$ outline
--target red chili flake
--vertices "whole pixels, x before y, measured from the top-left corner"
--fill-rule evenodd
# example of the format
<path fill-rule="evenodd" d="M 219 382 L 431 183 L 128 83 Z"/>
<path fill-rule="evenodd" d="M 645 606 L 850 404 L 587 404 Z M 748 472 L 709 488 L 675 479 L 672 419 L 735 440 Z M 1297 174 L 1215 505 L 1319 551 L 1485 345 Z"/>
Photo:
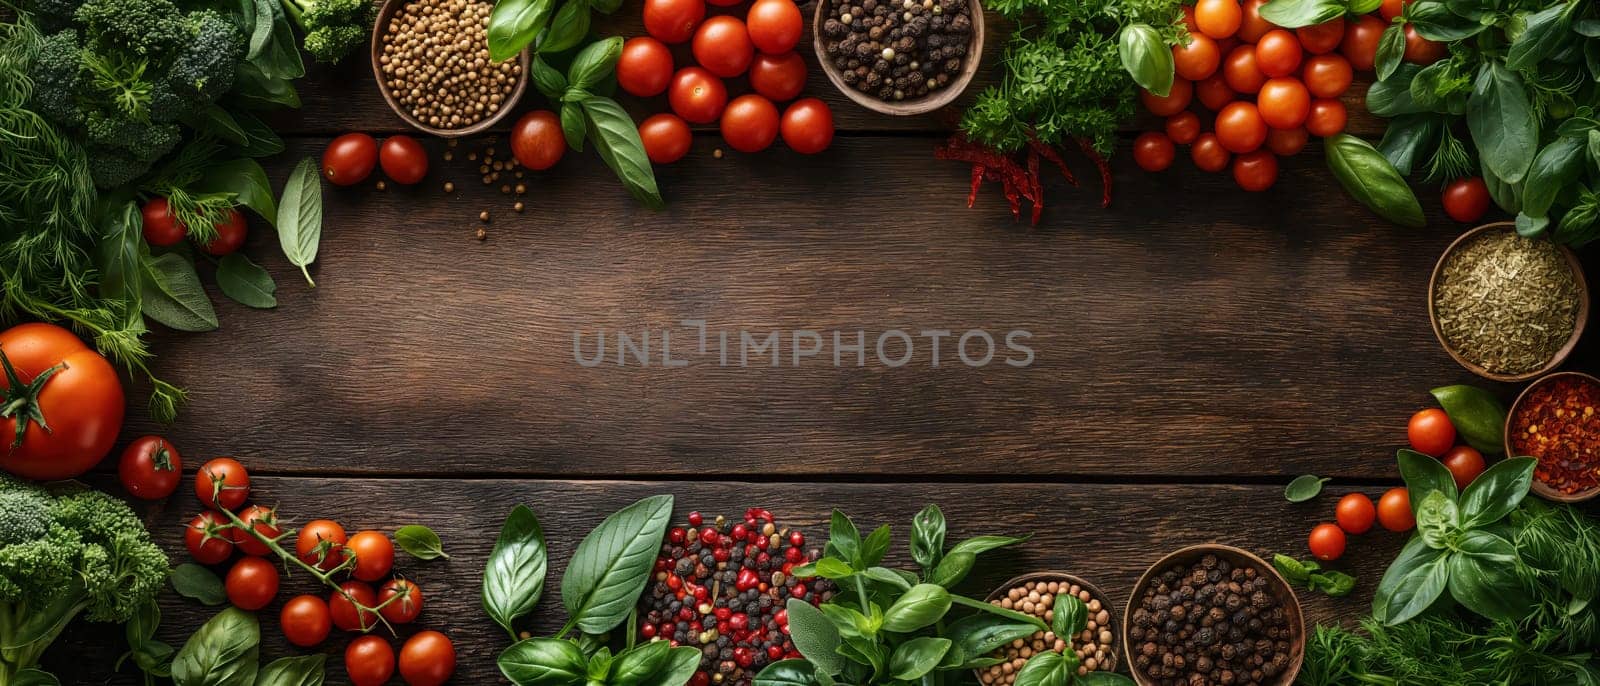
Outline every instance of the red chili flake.
<path fill-rule="evenodd" d="M 1511 447 L 1515 455 L 1528 455 L 1539 459 L 1534 474 L 1541 482 L 1563 493 L 1570 494 L 1600 487 L 1600 399 L 1600 386 L 1585 377 L 1568 375 L 1536 385 L 1519 405 L 1511 423 Z"/>
<path fill-rule="evenodd" d="M 1085 138 L 1078 138 L 1077 142 L 1080 148 L 1096 165 L 1100 172 L 1103 182 L 1102 209 L 1110 206 L 1112 194 L 1112 174 L 1108 163 L 1104 157 L 1100 155 L 1089 140 Z"/>

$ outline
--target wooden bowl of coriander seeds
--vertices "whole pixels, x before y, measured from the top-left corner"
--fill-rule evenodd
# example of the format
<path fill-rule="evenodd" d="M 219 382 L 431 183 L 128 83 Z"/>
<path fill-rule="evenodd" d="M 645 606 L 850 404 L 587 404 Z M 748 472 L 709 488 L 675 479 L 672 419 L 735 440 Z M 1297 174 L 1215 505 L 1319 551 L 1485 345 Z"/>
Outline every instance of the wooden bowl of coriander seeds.
<path fill-rule="evenodd" d="M 1542 498 L 1555 502 L 1572 504 L 1591 500 L 1600 494 L 1600 480 L 1594 470 L 1600 458 L 1587 450 L 1587 446 L 1600 435 L 1600 379 L 1581 372 L 1563 371 L 1549 374 L 1528 385 L 1517 397 L 1507 413 L 1504 428 L 1504 448 L 1506 456 L 1528 456 L 1538 459 L 1530 491 Z"/>
<path fill-rule="evenodd" d="M 1123 644 L 1132 677 L 1138 686 L 1188 686 L 1193 683 L 1245 686 L 1287 686 L 1293 684 L 1303 664 L 1306 636 L 1302 611 L 1294 591 L 1270 564 L 1244 549 L 1218 544 L 1188 546 L 1166 555 L 1149 568 L 1136 583 L 1123 622 Z"/>
<path fill-rule="evenodd" d="M 951 104 L 964 91 L 979 68 L 985 37 L 984 14 L 979 0 L 817 0 L 813 23 L 814 49 L 819 63 L 832 84 L 851 100 L 872 111 L 893 116 L 906 116 L 927 113 Z"/>
<path fill-rule="evenodd" d="M 1041 631 L 1003 645 L 989 655 L 1006 661 L 991 667 L 973 670 L 982 686 L 1009 686 L 1014 683 L 1017 671 L 1033 654 L 1047 650 L 1062 652 L 1070 648 L 1078 657 L 1078 675 L 1094 671 L 1115 671 L 1117 664 L 1116 640 L 1118 636 L 1109 596 L 1093 584 L 1073 574 L 1057 571 L 1041 571 L 1018 576 L 1004 583 L 988 595 L 986 600 L 994 605 L 1039 617 L 1048 624 L 1053 618 L 1054 599 L 1061 593 L 1075 594 L 1087 607 L 1087 627 L 1081 634 L 1071 637 L 1058 637 L 1052 632 Z"/>
<path fill-rule="evenodd" d="M 1475 374 L 1494 381 L 1517 383 L 1541 376 L 1561 365 L 1575 349 L 1587 323 L 1590 301 L 1582 266 L 1572 251 L 1545 238 L 1529 238 L 1518 235 L 1512 222 L 1497 222 L 1470 229 L 1451 243 L 1436 263 L 1428 288 L 1428 312 L 1433 331 L 1443 348 L 1456 362 Z"/>
<path fill-rule="evenodd" d="M 493 3 L 474 0 L 384 0 L 374 25 L 371 46 L 372 70 L 385 101 L 405 122 L 424 133 L 447 138 L 465 137 L 484 131 L 508 115 L 528 86 L 530 57 L 525 49 L 514 59 L 494 64 L 488 56 L 487 27 Z"/>

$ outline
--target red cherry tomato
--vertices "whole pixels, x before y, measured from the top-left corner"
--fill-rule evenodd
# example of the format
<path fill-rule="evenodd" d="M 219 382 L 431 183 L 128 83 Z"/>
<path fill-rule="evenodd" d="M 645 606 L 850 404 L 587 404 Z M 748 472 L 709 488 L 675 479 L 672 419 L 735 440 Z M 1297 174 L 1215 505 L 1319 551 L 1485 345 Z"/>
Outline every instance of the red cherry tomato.
<path fill-rule="evenodd" d="M 1240 28 L 1243 18 L 1242 8 L 1236 0 L 1197 0 L 1194 11 L 1195 21 L 1201 33 L 1215 39 L 1223 39 L 1234 35 Z"/>
<path fill-rule="evenodd" d="M 1346 534 L 1338 525 L 1331 523 L 1322 523 L 1313 528 L 1308 539 L 1308 545 L 1313 555 L 1318 559 L 1324 561 L 1330 561 L 1337 560 L 1344 553 L 1346 545 Z"/>
<path fill-rule="evenodd" d="M 378 144 L 373 137 L 364 133 L 349 133 L 340 136 L 331 141 L 325 150 L 322 160 L 322 173 L 327 180 L 335 185 L 348 186 L 362 182 L 371 174 L 378 162 Z"/>
<path fill-rule="evenodd" d="M 1182 19 L 1187 31 L 1192 34 L 1201 32 L 1196 21 L 1194 7 L 1191 5 L 1181 5 Z"/>
<path fill-rule="evenodd" d="M 1150 172 L 1158 172 L 1167 169 L 1172 163 L 1175 157 L 1175 147 L 1172 140 L 1164 133 L 1158 132 L 1147 132 L 1140 135 L 1134 143 L 1134 158 L 1137 164 L 1143 169 Z"/>
<path fill-rule="evenodd" d="M 311 595 L 299 595 L 286 602 L 280 612 L 280 626 L 287 640 L 295 646 L 309 648 L 321 644 L 330 634 L 332 626 L 330 611 L 327 605 L 321 598 Z"/>
<path fill-rule="evenodd" d="M 410 638 L 402 647 L 399 658 L 399 668 L 402 678 L 408 686 L 440 686 L 449 680 L 453 673 L 456 662 L 456 654 L 450 639 L 440 632 L 431 630 L 420 632 Z"/>
<path fill-rule="evenodd" d="M 1177 45 L 1172 48 L 1176 77 L 1196 81 L 1209 77 L 1216 71 L 1220 63 L 1221 56 L 1217 42 L 1203 33 L 1191 35 L 1187 45 Z"/>
<path fill-rule="evenodd" d="M 1334 98 L 1317 98 L 1312 101 L 1310 112 L 1305 125 L 1309 133 L 1321 137 L 1332 136 L 1343 131 L 1347 122 L 1347 112 L 1344 104 L 1341 100 Z"/>
<path fill-rule="evenodd" d="M 1338 48 L 1344 36 L 1346 25 L 1343 17 L 1339 17 L 1323 23 L 1296 29 L 1296 36 L 1304 50 L 1313 54 L 1323 54 L 1332 52 Z"/>
<path fill-rule="evenodd" d="M 1164 127 L 1166 134 L 1174 143 L 1186 145 L 1194 142 L 1200 134 L 1201 126 L 1198 116 L 1194 113 L 1185 111 L 1168 117 Z"/>
<path fill-rule="evenodd" d="M 379 157 L 380 165 L 385 175 L 395 182 L 404 185 L 410 185 L 421 181 L 427 174 L 429 167 L 428 155 L 423 146 L 413 137 L 406 135 L 393 135 L 384 140 L 380 148 Z"/>
<path fill-rule="evenodd" d="M 202 504 L 211 509 L 225 508 L 233 511 L 241 506 L 249 496 L 250 478 L 244 466 L 234 459 L 227 457 L 219 457 L 207 462 L 200 467 L 195 480 L 195 494 Z"/>
<path fill-rule="evenodd" d="M 736 18 L 727 16 L 715 16 L 703 22 L 693 37 L 692 51 L 697 62 L 708 71 L 720 77 L 729 78 L 743 74 L 751 64 L 754 54 L 753 44 L 745 24 Z"/>
<path fill-rule="evenodd" d="M 511 135 L 511 150 L 518 162 L 529 169 L 537 171 L 548 169 L 560 161 L 567 147 L 559 116 L 549 110 L 535 110 L 524 115 L 516 122 Z"/>
<path fill-rule="evenodd" d="M 1463 490 L 1485 470 L 1485 461 L 1481 453 L 1472 447 L 1465 445 L 1452 447 L 1442 460 L 1444 466 L 1450 471 L 1457 486 L 1458 490 Z"/>
<path fill-rule="evenodd" d="M 338 523 L 324 519 L 318 519 L 306 523 L 296 534 L 295 548 L 297 557 L 303 561 L 326 571 L 335 568 L 345 559 L 346 555 L 344 547 L 347 541 L 346 532 Z"/>
<path fill-rule="evenodd" d="M 1310 94 L 1304 84 L 1292 77 L 1277 77 L 1268 80 L 1257 94 L 1258 109 L 1262 118 L 1268 126 L 1277 129 L 1293 129 L 1301 127 L 1309 115 L 1311 99 Z"/>
<path fill-rule="evenodd" d="M 1372 500 L 1366 495 L 1359 493 L 1351 493 L 1342 497 L 1338 502 L 1336 508 L 1336 520 L 1340 528 L 1346 533 L 1359 535 L 1367 532 L 1372 528 L 1377 512 Z"/>
<path fill-rule="evenodd" d="M 245 557 L 238 560 L 226 575 L 225 584 L 226 594 L 231 604 L 243 610 L 250 611 L 258 610 L 269 604 L 276 594 L 279 586 L 279 574 L 274 564 L 260 557 Z"/>
<path fill-rule="evenodd" d="M 198 514 L 190 521 L 185 530 L 185 544 L 190 556 L 196 562 L 206 565 L 217 564 L 229 558 L 232 554 L 234 549 L 228 520 L 216 512 L 208 510 Z"/>
<path fill-rule="evenodd" d="M 790 105 L 783 114 L 781 124 L 781 135 L 786 145 L 793 150 L 802 154 L 815 154 L 827 149 L 831 143 L 834 133 L 834 124 L 831 110 L 825 102 L 816 98 L 805 98 Z"/>
<path fill-rule="evenodd" d="M 165 198 L 157 197 L 145 202 L 141 209 L 143 224 L 142 232 L 145 239 L 150 245 L 161 247 L 169 247 L 182 241 L 187 236 L 187 228 L 177 220 Z"/>
<path fill-rule="evenodd" d="M 381 532 L 368 530 L 359 532 L 348 539 L 346 549 L 357 558 L 350 573 L 354 578 L 364 581 L 375 581 L 387 575 L 393 567 L 395 553 L 393 544 L 387 535 Z"/>
<path fill-rule="evenodd" d="M 1216 133 L 1221 143 L 1231 152 L 1237 154 L 1249 152 L 1258 149 L 1265 141 L 1268 128 L 1255 103 L 1241 102 L 1230 103 L 1218 113 L 1214 126 Z"/>
<path fill-rule="evenodd" d="M 1235 181 L 1244 191 L 1259 192 L 1267 190 L 1275 183 L 1278 172 L 1278 164 L 1276 158 L 1270 151 L 1260 149 L 1238 155 L 1233 161 L 1232 171 Z"/>
<path fill-rule="evenodd" d="M 722 116 L 720 126 L 723 137 L 730 147 L 741 152 L 750 153 L 758 152 L 769 146 L 779 134 L 780 118 L 776 107 L 767 99 L 755 94 L 747 94 L 738 97 L 728 104 Z"/>
<path fill-rule="evenodd" d="M 1404 60 L 1415 64 L 1424 65 L 1432 64 L 1448 56 L 1448 49 L 1445 44 L 1427 39 L 1417 33 L 1413 25 L 1408 23 L 1403 28 L 1406 44 L 1404 52 Z"/>
<path fill-rule="evenodd" d="M 1274 24 L 1261 17 L 1259 11 L 1266 0 L 1246 0 L 1242 7 L 1242 23 L 1235 35 L 1235 37 L 1244 42 L 1254 44 L 1270 30 L 1278 27 Z"/>
<path fill-rule="evenodd" d="M 800 40 L 804 23 L 801 12 L 793 0 L 756 0 L 749 9 L 746 20 L 750 39 L 757 49 L 768 54 L 780 54 L 792 51 Z"/>
<path fill-rule="evenodd" d="M 639 125 L 639 133 L 647 156 L 654 164 L 669 164 L 682 158 L 689 152 L 692 142 L 692 131 L 686 122 L 678 116 L 667 112 L 650 116 Z"/>
<path fill-rule="evenodd" d="M 1370 71 L 1374 68 L 1375 57 L 1382 34 L 1388 23 L 1373 16 L 1368 15 L 1362 17 L 1347 27 L 1340 50 L 1356 71 Z"/>
<path fill-rule="evenodd" d="M 1405 4 L 1409 4 L 1412 0 L 1383 0 L 1379 10 L 1380 15 L 1386 23 L 1390 22 L 1402 13 Z"/>
<path fill-rule="evenodd" d="M 1200 135 L 1191 147 L 1191 157 L 1198 168 L 1210 172 L 1219 172 L 1228 167 L 1232 155 L 1222 144 L 1215 133 L 1208 132 Z"/>
<path fill-rule="evenodd" d="M 676 44 L 689 40 L 706 14 L 706 3 L 702 0 L 646 0 L 643 9 L 643 23 L 649 35 L 665 43 Z"/>
<path fill-rule="evenodd" d="M 1206 79 L 1196 82 L 1193 88 L 1195 96 L 1205 108 L 1213 112 L 1219 111 L 1230 102 L 1236 99 L 1236 93 L 1228 86 L 1223 74 L 1219 72 Z"/>
<path fill-rule="evenodd" d="M 378 605 L 382 606 L 379 612 L 385 619 L 394 624 L 405 624 L 414 621 L 421 612 L 423 605 L 423 596 L 418 586 L 409 580 L 396 578 L 387 582 L 381 587 L 378 597 Z"/>
<path fill-rule="evenodd" d="M 1353 79 L 1353 70 L 1348 60 L 1340 54 L 1314 55 L 1304 63 L 1302 75 L 1305 85 L 1312 96 L 1320 98 L 1336 98 L 1344 94 L 1349 88 Z"/>
<path fill-rule="evenodd" d="M 1447 215 L 1457 222 L 1476 223 L 1489 209 L 1491 198 L 1486 184 L 1482 178 L 1474 176 L 1458 179 L 1446 185 L 1442 193 L 1442 202 Z"/>
<path fill-rule="evenodd" d="M 1283 157 L 1291 156 L 1300 152 L 1307 144 L 1309 136 L 1304 127 L 1299 127 L 1292 129 L 1273 129 L 1269 130 L 1266 143 L 1266 147 L 1276 155 Z"/>
<path fill-rule="evenodd" d="M 664 92 L 669 84 L 673 73 L 673 59 L 669 48 L 662 41 L 645 36 L 630 39 L 625 43 L 616 67 L 617 84 L 625 91 L 639 97 L 651 97 Z"/>
<path fill-rule="evenodd" d="M 202 246 L 203 251 L 214 256 L 223 256 L 237 251 L 245 242 L 247 231 L 247 226 L 245 218 L 237 209 L 230 208 L 224 220 L 215 224 L 214 228 L 218 234 L 216 238 Z"/>
<path fill-rule="evenodd" d="M 1257 92 L 1268 78 L 1258 65 L 1255 46 L 1241 45 L 1232 50 L 1223 64 L 1222 69 L 1225 84 L 1232 92 L 1253 94 Z"/>
<path fill-rule="evenodd" d="M 748 75 L 753 91 L 775 102 L 786 102 L 794 99 L 802 92 L 806 79 L 806 69 L 804 61 L 797 52 L 792 51 L 780 55 L 758 54 L 752 63 Z"/>
<path fill-rule="evenodd" d="M 384 638 L 374 635 L 365 635 L 351 641 L 345 650 L 345 667 L 352 686 L 381 686 L 393 676 L 396 666 L 396 658 L 393 649 Z"/>
<path fill-rule="evenodd" d="M 275 511 L 271 508 L 260 505 L 251 505 L 238 515 L 245 525 L 260 535 L 270 538 L 276 538 L 281 533 Z M 248 529 L 236 528 L 230 532 L 237 549 L 247 555 L 260 557 L 269 555 L 272 551 L 266 544 L 250 534 Z"/>
<path fill-rule="evenodd" d="M 1299 67 L 1302 59 L 1302 49 L 1294 34 L 1284 29 L 1275 29 L 1265 34 L 1255 46 L 1256 63 L 1261 72 L 1270 78 L 1289 76 Z"/>
<path fill-rule="evenodd" d="M 715 121 L 720 117 L 727 103 L 727 91 L 722 81 L 705 69 L 698 67 L 689 67 L 677 71 L 668 92 L 669 105 L 676 114 L 690 123 L 705 124 Z"/>
<path fill-rule="evenodd" d="M 376 607 L 377 597 L 372 587 L 364 582 L 356 581 L 347 581 L 340 585 L 340 590 L 332 592 L 329 597 L 328 604 L 333 624 L 340 629 L 346 631 L 365 631 L 375 626 L 378 620 L 376 613 L 370 610 L 359 610 L 356 604 L 369 608 Z"/>
<path fill-rule="evenodd" d="M 1428 408 L 1415 413 L 1410 419 L 1407 426 L 1407 437 L 1412 450 L 1437 458 L 1444 456 L 1455 445 L 1456 430 L 1448 416 L 1441 408 Z"/>
<path fill-rule="evenodd" d="M 1410 503 L 1408 490 L 1402 486 L 1387 490 L 1380 499 L 1378 505 L 1378 521 L 1387 531 L 1402 532 L 1411 530 L 1415 525 L 1414 515 Z"/>
<path fill-rule="evenodd" d="M 154 500 L 165 498 L 176 490 L 182 475 L 182 458 L 172 444 L 159 436 L 148 435 L 137 438 L 128 445 L 121 454 L 118 465 L 119 479 L 129 494 L 141 499 Z"/>
<path fill-rule="evenodd" d="M 1141 100 L 1146 109 L 1157 116 L 1170 116 L 1186 109 L 1191 101 L 1193 93 L 1193 83 L 1184 79 L 1175 79 L 1167 96 L 1158 96 L 1144 89 L 1140 89 Z"/>

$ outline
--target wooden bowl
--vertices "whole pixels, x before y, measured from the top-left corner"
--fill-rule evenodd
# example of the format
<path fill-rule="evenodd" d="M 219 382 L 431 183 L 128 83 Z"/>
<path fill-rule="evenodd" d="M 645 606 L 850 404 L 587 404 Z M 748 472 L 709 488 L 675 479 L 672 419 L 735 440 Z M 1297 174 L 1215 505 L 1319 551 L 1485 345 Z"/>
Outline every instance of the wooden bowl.
<path fill-rule="evenodd" d="M 1118 621 L 1111 609 L 1111 598 L 1094 584 L 1076 575 L 1061 571 L 1047 570 L 1016 576 L 995 589 L 986 597 L 986 601 L 998 600 L 1011 588 L 1035 581 L 1062 581 L 1080 586 L 1088 591 L 1093 599 L 1098 599 L 1111 618 L 1108 628 L 1117 641 L 1123 640 L 1122 634 L 1118 629 Z M 1096 671 L 1114 672 L 1118 665 L 1118 646 L 1112 646 L 1112 651 L 1108 653 L 1108 661 L 1105 666 L 1097 666 Z M 974 675 L 981 681 L 980 670 L 974 670 Z"/>
<path fill-rule="evenodd" d="M 377 15 L 373 28 L 370 44 L 370 60 L 375 80 L 386 104 L 404 121 L 421 132 L 444 138 L 459 138 L 477 134 L 495 125 L 511 113 L 527 88 L 530 76 L 530 53 L 524 49 L 518 57 L 521 67 L 519 77 L 499 110 L 492 115 L 469 126 L 458 128 L 437 128 L 423 123 L 401 107 L 388 88 L 380 64 L 382 45 L 381 39 L 390 20 L 399 9 L 413 0 L 384 0 Z"/>
<path fill-rule="evenodd" d="M 1187 566 L 1207 554 L 1213 554 L 1237 566 L 1244 565 L 1257 569 L 1258 574 L 1265 574 L 1270 581 L 1269 590 L 1281 604 L 1286 614 L 1291 633 L 1290 665 L 1268 686 L 1288 686 L 1294 682 L 1303 665 L 1306 636 L 1302 611 L 1297 598 L 1291 587 L 1270 564 L 1248 551 L 1231 546 L 1218 544 L 1202 544 L 1182 548 L 1163 557 L 1148 569 L 1137 581 L 1123 618 L 1121 640 L 1126 653 L 1131 675 L 1138 686 L 1151 686 L 1155 684 L 1149 677 L 1133 667 L 1134 663 L 1128 631 L 1132 624 L 1132 614 L 1152 582 L 1162 570 L 1175 565 Z"/>
<path fill-rule="evenodd" d="M 1548 373 L 1563 364 L 1576 347 L 1586 326 L 1589 314 L 1590 300 L 1588 289 L 1582 266 L 1575 254 L 1565 246 L 1556 244 L 1573 271 L 1578 292 L 1578 311 L 1573 331 L 1566 342 L 1545 365 L 1532 371 L 1516 374 L 1508 374 L 1493 372 L 1461 356 L 1450 346 L 1441 329 L 1435 307 L 1435 293 L 1446 259 L 1467 240 L 1489 231 L 1515 231 L 1515 222 L 1496 222 L 1474 228 L 1464 233 L 1449 245 L 1437 261 L 1429 281 L 1427 296 L 1428 313 L 1432 329 L 1441 346 L 1453 360 L 1476 375 L 1495 381 L 1517 383 L 1529 380 Z"/>
<path fill-rule="evenodd" d="M 985 37 L 984 11 L 979 0 L 967 0 L 971 11 L 972 35 L 961 71 L 952 82 L 945 87 L 920 98 L 893 102 L 885 101 L 855 89 L 844 82 L 840 71 L 827 56 L 823 28 L 829 9 L 829 0 L 817 0 L 813 23 L 814 52 L 819 64 L 831 83 L 849 99 L 871 111 L 892 116 L 907 116 L 927 113 L 948 105 L 962 94 L 978 70 L 981 63 Z"/>
<path fill-rule="evenodd" d="M 1530 384 L 1520 393 L 1510 407 L 1503 430 L 1505 455 L 1509 457 L 1518 456 L 1512 449 L 1512 424 L 1519 407 L 1534 389 L 1555 379 L 1563 377 L 1580 377 L 1600 386 L 1600 379 L 1585 373 L 1570 371 L 1562 371 L 1549 374 Z M 1600 486 L 1570 494 L 1559 491 L 1535 477 L 1532 482 L 1531 490 L 1535 494 L 1547 500 L 1564 503 L 1576 503 L 1589 500 L 1600 494 Z"/>

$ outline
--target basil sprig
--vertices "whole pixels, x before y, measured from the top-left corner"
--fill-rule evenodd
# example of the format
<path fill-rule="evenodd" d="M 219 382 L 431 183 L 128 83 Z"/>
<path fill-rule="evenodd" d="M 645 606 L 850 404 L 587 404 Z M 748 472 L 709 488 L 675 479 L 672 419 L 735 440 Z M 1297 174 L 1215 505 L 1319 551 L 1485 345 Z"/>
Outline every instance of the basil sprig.
<path fill-rule="evenodd" d="M 505 61 L 531 47 L 536 55 L 561 53 L 578 45 L 588 34 L 593 21 L 592 11 L 609 14 L 620 8 L 620 0 L 498 0 L 491 13 L 487 30 L 487 40 L 491 61 Z"/>
<path fill-rule="evenodd" d="M 1347 191 L 1356 199 L 1382 217 L 1402 226 L 1421 227 L 1426 223 L 1420 204 L 1415 195 L 1394 165 L 1369 143 L 1349 134 L 1341 133 L 1324 139 L 1327 165 Z"/>
<path fill-rule="evenodd" d="M 665 206 L 634 121 L 615 100 L 598 93 L 613 76 L 624 42 L 619 36 L 592 42 L 577 53 L 564 74 L 540 57 L 533 58 L 531 70 L 533 84 L 551 103 L 559 103 L 559 115 L 565 140 L 574 151 L 582 151 L 586 141 L 592 141 L 602 159 L 635 198 L 648 207 L 657 208 Z"/>

